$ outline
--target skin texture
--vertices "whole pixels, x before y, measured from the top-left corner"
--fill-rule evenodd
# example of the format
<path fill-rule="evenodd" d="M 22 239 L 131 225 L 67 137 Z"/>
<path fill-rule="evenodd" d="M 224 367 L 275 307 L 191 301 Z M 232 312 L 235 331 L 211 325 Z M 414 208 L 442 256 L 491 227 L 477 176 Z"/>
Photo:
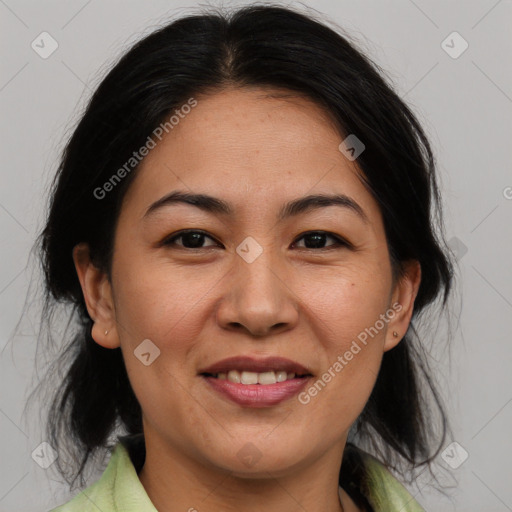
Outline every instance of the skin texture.
<path fill-rule="evenodd" d="M 309 511 L 340 511 L 338 476 L 348 430 L 362 410 L 372 390 L 384 351 L 394 348 L 408 328 L 420 279 L 418 262 L 407 262 L 402 278 L 394 282 L 381 214 L 375 200 L 362 184 L 356 162 L 349 162 L 337 148 L 343 139 L 323 110 L 310 100 L 273 90 L 229 88 L 208 96 L 197 97 L 198 105 L 145 157 L 125 197 L 116 228 L 111 280 L 91 264 L 86 244 L 75 246 L 73 257 L 91 318 L 95 321 L 92 336 L 97 343 L 108 348 L 121 347 L 130 381 L 142 408 L 147 457 L 139 478 L 159 512 L 191 510 L 292 512 L 300 506 Z M 258 409 L 242 407 L 216 394 L 198 374 L 199 369 L 233 355 L 282 356 L 303 364 L 317 379 L 350 348 L 352 341 L 398 301 L 402 308 L 308 404 L 301 404 L 295 396 L 277 405 Z M 361 205 L 366 221 L 347 207 L 326 206 L 280 221 L 276 215 L 285 202 L 316 192 L 345 194 Z M 233 216 L 214 215 L 187 204 L 168 205 L 143 218 L 150 204 L 174 190 L 212 195 L 231 203 Z M 172 246 L 160 244 L 173 233 L 192 228 L 208 232 L 200 249 L 179 237 Z M 147 367 L 134 355 L 135 348 L 147 338 L 160 349 L 160 356 Z M 250 235 L 264 250 L 256 260 L 248 264 L 235 250 Z M 329 235 L 318 249 L 304 233 L 311 230 L 329 232 L 348 240 L 352 246 L 338 245 Z M 250 468 L 236 454 L 250 441 L 256 447 L 261 458 Z M 358 510 L 345 493 L 342 498 L 344 511 Z"/>

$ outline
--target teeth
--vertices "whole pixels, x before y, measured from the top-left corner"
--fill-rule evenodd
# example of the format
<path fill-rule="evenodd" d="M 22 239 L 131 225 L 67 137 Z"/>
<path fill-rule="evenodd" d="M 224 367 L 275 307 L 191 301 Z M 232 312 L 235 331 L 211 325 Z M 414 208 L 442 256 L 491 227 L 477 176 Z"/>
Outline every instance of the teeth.
<path fill-rule="evenodd" d="M 244 371 L 240 372 L 236 370 L 232 370 L 226 373 L 219 373 L 215 376 L 220 380 L 227 380 L 234 383 L 239 383 L 247 385 L 254 384 L 267 385 L 286 381 L 295 378 L 295 372 L 288 373 L 285 371 L 270 371 L 258 373 L 259 372 Z"/>
<path fill-rule="evenodd" d="M 241 381 L 241 377 L 239 372 L 235 370 L 232 370 L 228 372 L 227 376 L 227 380 L 234 383 L 240 383 Z"/>
<path fill-rule="evenodd" d="M 258 383 L 263 385 L 276 383 L 277 381 L 276 375 L 274 371 L 268 371 L 270 372 L 265 372 L 257 374 L 258 378 Z"/>
<path fill-rule="evenodd" d="M 244 384 L 257 384 L 258 382 L 258 373 L 246 371 L 241 372 L 241 383 Z"/>
<path fill-rule="evenodd" d="M 287 380 L 287 372 L 283 371 L 278 371 L 276 374 L 276 378 L 277 382 L 282 382 L 286 380 Z"/>

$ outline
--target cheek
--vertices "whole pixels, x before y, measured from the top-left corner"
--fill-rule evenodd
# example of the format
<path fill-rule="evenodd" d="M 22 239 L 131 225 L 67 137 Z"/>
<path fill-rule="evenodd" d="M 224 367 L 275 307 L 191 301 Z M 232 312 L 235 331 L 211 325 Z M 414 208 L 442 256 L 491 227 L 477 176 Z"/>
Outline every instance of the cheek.
<path fill-rule="evenodd" d="M 326 330 L 325 335 L 318 338 L 327 340 L 333 349 L 343 349 L 347 343 L 375 324 L 388 307 L 390 287 L 391 285 L 388 273 L 376 267 L 363 268 L 354 265 L 345 267 L 337 271 L 332 271 L 322 279 L 315 278 L 309 282 L 303 281 L 301 288 L 301 299 L 307 307 L 312 322 L 320 327 L 324 326 Z"/>
<path fill-rule="evenodd" d="M 119 258 L 116 263 L 114 278 L 116 282 L 115 293 L 116 319 L 124 326 L 129 326 L 129 338 L 154 338 L 165 346 L 170 338 L 177 340 L 182 338 L 177 334 L 185 330 L 190 338 L 196 323 L 191 321 L 191 316 L 198 314 L 202 306 L 202 301 L 218 280 L 213 272 L 202 272 L 190 268 L 186 269 L 164 264 L 148 264 L 142 261 L 138 262 L 135 254 L 133 258 L 127 257 Z"/>
<path fill-rule="evenodd" d="M 332 415 L 334 411 L 352 422 L 357 418 L 365 404 L 374 386 L 381 362 L 386 324 L 381 315 L 387 316 L 390 281 L 384 276 L 388 274 L 376 272 L 363 273 L 354 267 L 349 271 L 340 272 L 336 280 L 331 278 L 315 288 L 309 287 L 310 292 L 306 295 L 311 324 L 316 329 L 315 336 L 318 340 L 322 340 L 324 354 L 321 372 L 316 379 L 317 385 L 305 390 L 317 407 L 315 414 L 323 417 L 326 422 Z M 308 400 L 308 396 L 304 396 L 304 402 Z"/>
<path fill-rule="evenodd" d="M 117 276 L 115 291 L 116 317 L 126 369 L 134 392 L 147 417 L 151 418 L 154 424 L 165 410 L 172 416 L 177 426 L 187 417 L 193 418 L 197 413 L 193 401 L 186 400 L 190 368 L 187 364 L 205 325 L 205 303 L 208 293 L 219 279 L 214 276 L 196 273 L 160 265 L 137 264 L 137 259 L 128 257 L 116 260 L 114 278 Z M 144 340 L 149 340 L 158 348 L 159 352 L 150 344 L 146 342 L 152 362 L 146 366 L 136 355 L 141 353 L 138 348 Z"/>

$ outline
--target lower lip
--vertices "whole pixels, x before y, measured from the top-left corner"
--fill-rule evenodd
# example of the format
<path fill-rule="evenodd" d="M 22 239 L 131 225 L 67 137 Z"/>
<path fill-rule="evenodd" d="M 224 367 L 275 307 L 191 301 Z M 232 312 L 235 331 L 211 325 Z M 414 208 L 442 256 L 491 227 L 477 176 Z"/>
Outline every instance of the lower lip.
<path fill-rule="evenodd" d="M 208 376 L 201 375 L 202 378 L 216 391 L 241 406 L 258 408 L 276 405 L 286 400 L 299 393 L 306 385 L 311 377 L 296 378 L 273 384 L 264 385 L 256 384 L 249 384 L 249 385 L 234 383 L 228 380 L 223 380 Z"/>

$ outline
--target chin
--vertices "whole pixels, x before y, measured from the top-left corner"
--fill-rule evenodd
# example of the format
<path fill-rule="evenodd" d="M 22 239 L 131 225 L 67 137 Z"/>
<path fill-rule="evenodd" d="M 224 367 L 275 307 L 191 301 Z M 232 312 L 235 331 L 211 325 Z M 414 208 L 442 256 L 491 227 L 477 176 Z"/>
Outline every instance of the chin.
<path fill-rule="evenodd" d="M 217 468 L 229 472 L 234 476 L 239 478 L 264 479 L 268 479 L 270 476 L 275 477 L 286 474 L 301 465 L 305 463 L 304 457 L 300 457 L 302 450 L 289 448 L 280 450 L 273 447 L 261 447 L 262 441 L 259 448 L 257 442 L 247 441 L 245 442 L 233 443 L 229 448 L 229 453 L 219 454 L 215 457 L 209 458 L 210 463 Z M 230 450 L 237 447 L 233 454 Z"/>

